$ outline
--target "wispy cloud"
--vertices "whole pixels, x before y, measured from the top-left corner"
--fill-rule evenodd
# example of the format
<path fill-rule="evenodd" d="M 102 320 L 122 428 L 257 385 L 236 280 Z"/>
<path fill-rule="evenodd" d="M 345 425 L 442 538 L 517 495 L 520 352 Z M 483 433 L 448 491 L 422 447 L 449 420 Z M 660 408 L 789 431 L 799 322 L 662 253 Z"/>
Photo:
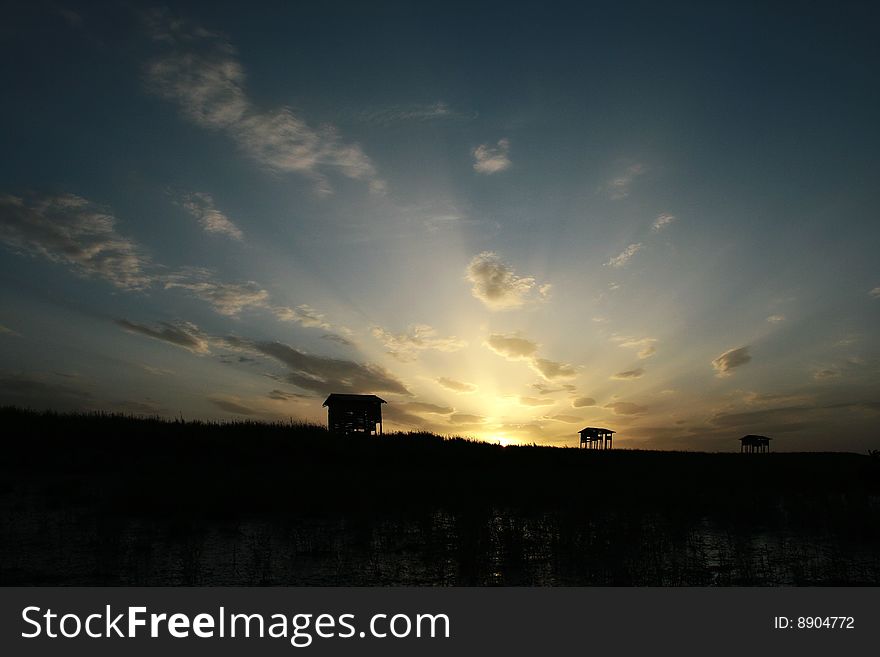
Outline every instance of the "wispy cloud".
<path fill-rule="evenodd" d="M 332 192 L 325 174 L 331 170 L 348 178 L 366 181 L 373 191 L 381 192 L 386 188 L 371 160 L 357 144 L 344 143 L 334 126 L 313 127 L 287 106 L 266 110 L 258 108 L 245 90 L 245 71 L 238 58 L 236 49 L 221 35 L 170 17 L 167 12 L 154 11 L 146 18 L 151 35 L 166 51 L 162 56 L 150 62 L 146 68 L 147 87 L 155 94 L 177 104 L 182 114 L 195 124 L 226 134 L 253 160 L 274 171 L 300 173 L 314 180 L 320 193 Z"/>
<path fill-rule="evenodd" d="M 506 137 L 498 141 L 496 146 L 493 147 L 488 144 L 483 144 L 475 148 L 472 153 L 474 158 L 473 169 L 479 173 L 486 174 L 494 174 L 508 169 L 511 165 L 511 160 L 509 159 L 510 141 Z"/>
<path fill-rule="evenodd" d="M 474 392 L 478 389 L 477 386 L 471 383 L 463 382 L 446 377 L 441 377 L 436 379 L 437 383 L 446 388 L 455 392 L 465 394 Z"/>
<path fill-rule="evenodd" d="M 628 416 L 641 414 L 646 412 L 648 408 L 629 402 L 613 402 L 605 405 L 605 408 L 610 409 L 616 415 L 623 415 Z"/>
<path fill-rule="evenodd" d="M 325 319 L 325 315 L 307 304 L 301 304 L 295 308 L 291 308 L 284 306 L 273 307 L 272 311 L 279 320 L 289 322 L 294 322 L 308 328 L 322 328 L 328 331 L 334 327 Z"/>
<path fill-rule="evenodd" d="M 642 338 L 637 338 L 616 336 L 611 339 L 623 348 L 635 348 L 639 350 L 637 354 L 640 359 L 648 359 L 656 353 L 656 347 L 657 339 L 648 337 Z"/>
<path fill-rule="evenodd" d="M 614 178 L 605 185 L 605 190 L 608 196 L 613 200 L 619 200 L 629 196 L 633 185 L 637 178 L 643 175 L 647 170 L 646 166 L 640 163 L 636 163 L 629 166 L 618 176 Z"/>
<path fill-rule="evenodd" d="M 637 252 L 639 252 L 644 246 L 640 243 L 633 243 L 628 246 L 618 255 L 611 258 L 606 264 L 606 265 L 617 268 L 625 266 Z"/>
<path fill-rule="evenodd" d="M 402 361 L 410 361 L 415 359 L 420 351 L 429 350 L 434 350 L 448 353 L 457 351 L 468 345 L 465 341 L 453 336 L 443 337 L 433 327 L 423 324 L 409 326 L 407 333 L 395 334 L 378 326 L 372 328 L 372 335 L 385 346 L 389 354 Z"/>
<path fill-rule="evenodd" d="M 196 218 L 201 226 L 207 233 L 223 235 L 235 240 L 242 240 L 243 236 L 242 231 L 225 214 L 215 207 L 214 200 L 210 194 L 198 192 L 183 194 L 178 201 L 183 208 L 191 215 Z"/>
<path fill-rule="evenodd" d="M 216 280 L 212 271 L 202 268 L 186 268 L 167 276 L 164 285 L 165 289 L 181 289 L 196 297 L 209 303 L 219 314 L 227 316 L 236 316 L 243 310 L 247 308 L 266 308 L 269 297 L 268 292 L 255 282 L 251 281 L 240 283 L 229 283 Z"/>
<path fill-rule="evenodd" d="M 539 285 L 534 277 L 521 277 L 494 252 L 485 251 L 474 257 L 469 264 L 466 271 L 466 278 L 472 285 L 472 295 L 493 310 L 507 310 L 521 307 L 527 303 L 546 299 L 550 290 L 550 284 Z"/>
<path fill-rule="evenodd" d="M 875 299 L 880 298 L 880 286 L 879 286 L 872 289 L 867 293 L 870 297 Z"/>
<path fill-rule="evenodd" d="M 194 353 L 205 354 L 210 352 L 208 337 L 196 325 L 189 322 L 180 322 L 174 323 L 160 322 L 156 328 L 122 319 L 117 319 L 116 324 L 128 332 L 136 333 L 177 346 L 182 347 Z"/>
<path fill-rule="evenodd" d="M 767 317 L 767 321 L 770 323 L 779 323 L 784 322 L 786 318 L 784 314 L 774 314 Z"/>
<path fill-rule="evenodd" d="M 476 112 L 469 113 L 453 109 L 447 102 L 439 101 L 434 103 L 420 104 L 414 103 L 388 106 L 370 109 L 361 110 L 353 114 L 352 119 L 381 126 L 402 122 L 428 122 L 442 120 L 466 120 L 476 118 Z"/>
<path fill-rule="evenodd" d="M 749 346 L 737 348 L 728 350 L 712 361 L 712 366 L 717 372 L 717 376 L 722 377 L 729 376 L 735 368 L 739 367 L 751 361 L 751 356 L 749 353 Z"/>
<path fill-rule="evenodd" d="M 554 400 L 546 397 L 539 398 L 527 397 L 519 397 L 519 403 L 524 406 L 532 407 L 536 407 L 553 405 L 555 402 Z"/>
<path fill-rule="evenodd" d="M 826 381 L 832 379 L 838 378 L 842 375 L 838 368 L 825 368 L 814 371 L 813 375 L 813 379 L 819 381 Z"/>
<path fill-rule="evenodd" d="M 104 209 L 79 196 L 66 194 L 55 196 L 34 197 L 27 199 L 9 195 L 0 195 L 0 240 L 14 251 L 45 258 L 50 261 L 65 265 L 81 276 L 102 279 L 121 289 L 132 290 L 144 289 L 152 283 L 151 261 L 135 241 L 120 234 L 116 228 L 117 218 Z"/>
<path fill-rule="evenodd" d="M 659 232 L 666 228 L 674 222 L 676 221 L 676 216 L 666 213 L 661 213 L 655 220 L 652 225 L 652 230 L 655 232 Z"/>
<path fill-rule="evenodd" d="M 526 362 L 538 373 L 547 380 L 570 378 L 576 376 L 576 369 L 568 364 L 537 357 L 538 347 L 537 343 L 517 335 L 491 334 L 484 344 L 493 352 L 509 360 Z"/>
<path fill-rule="evenodd" d="M 572 407 L 577 408 L 587 407 L 591 407 L 596 405 L 596 400 L 591 397 L 578 397 L 572 401 Z"/>

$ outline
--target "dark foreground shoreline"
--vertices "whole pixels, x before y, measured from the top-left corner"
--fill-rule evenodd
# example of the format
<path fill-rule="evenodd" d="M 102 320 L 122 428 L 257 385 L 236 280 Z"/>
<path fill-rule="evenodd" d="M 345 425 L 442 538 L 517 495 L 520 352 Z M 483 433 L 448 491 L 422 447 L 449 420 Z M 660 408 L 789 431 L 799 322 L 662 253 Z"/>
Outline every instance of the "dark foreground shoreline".
<path fill-rule="evenodd" d="M 210 424 L 110 416 L 43 414 L 7 408 L 0 410 L 4 441 L 0 470 L 0 585 L 21 585 L 880 585 L 880 462 L 867 456 L 843 453 L 797 453 L 754 455 L 615 450 L 607 452 L 539 447 L 506 447 L 424 434 L 392 434 L 379 438 L 340 438 L 314 426 L 252 423 Z"/>

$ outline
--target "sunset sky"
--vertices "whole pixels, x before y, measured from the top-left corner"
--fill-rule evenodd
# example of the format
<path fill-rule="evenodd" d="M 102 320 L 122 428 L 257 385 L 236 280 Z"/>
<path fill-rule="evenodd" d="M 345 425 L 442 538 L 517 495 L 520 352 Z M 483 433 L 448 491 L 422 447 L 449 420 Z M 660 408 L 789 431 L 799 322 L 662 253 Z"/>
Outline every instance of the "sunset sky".
<path fill-rule="evenodd" d="M 573 445 L 582 426 L 612 427 L 620 447 L 735 451 L 743 433 L 769 434 L 777 450 L 880 449 L 880 122 L 880 53 L 876 8 L 833 4 L 790 11 L 760 3 L 608 3 L 605 7 L 538 3 L 277 2 L 246 10 L 241 3 L 71 4 L 12 2 L 0 23 L 0 300 L 0 403 L 38 408 L 94 410 L 188 418 L 326 421 L 322 401 L 329 392 L 372 392 L 386 399 L 386 429 L 422 429 L 509 443 Z"/>

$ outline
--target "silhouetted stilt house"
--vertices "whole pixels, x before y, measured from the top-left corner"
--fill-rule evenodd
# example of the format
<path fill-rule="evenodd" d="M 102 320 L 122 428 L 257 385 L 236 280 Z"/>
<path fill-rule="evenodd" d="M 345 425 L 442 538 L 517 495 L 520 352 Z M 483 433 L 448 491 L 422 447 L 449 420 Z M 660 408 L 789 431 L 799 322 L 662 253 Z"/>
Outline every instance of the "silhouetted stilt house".
<path fill-rule="evenodd" d="M 322 405 L 328 408 L 328 428 L 331 433 L 345 435 L 357 434 L 372 435 L 379 435 L 383 434 L 381 405 L 388 402 L 374 395 L 348 394 L 332 393 L 328 397 Z"/>
<path fill-rule="evenodd" d="M 739 439 L 741 442 L 741 453 L 769 452 L 769 444 L 770 438 L 765 436 L 755 435 L 747 435 Z"/>
<path fill-rule="evenodd" d="M 609 429 L 601 428 L 588 427 L 579 431 L 581 448 L 596 449 L 612 449 L 612 437 L 615 432 Z"/>

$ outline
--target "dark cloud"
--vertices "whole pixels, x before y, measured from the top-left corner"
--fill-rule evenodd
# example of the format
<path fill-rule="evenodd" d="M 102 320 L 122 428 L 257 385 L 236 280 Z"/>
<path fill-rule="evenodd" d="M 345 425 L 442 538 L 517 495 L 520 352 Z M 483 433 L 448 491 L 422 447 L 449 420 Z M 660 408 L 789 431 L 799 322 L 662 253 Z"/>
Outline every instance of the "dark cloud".
<path fill-rule="evenodd" d="M 267 396 L 271 399 L 281 401 L 286 401 L 298 399 L 316 399 L 313 396 L 304 394 L 287 392 L 277 389 L 272 389 Z"/>
<path fill-rule="evenodd" d="M 161 322 L 154 328 L 123 319 L 117 319 L 115 323 L 126 331 L 143 335 L 187 349 L 192 352 L 204 354 L 209 352 L 209 346 L 208 339 L 196 325 L 188 322 L 181 322 L 175 323 Z"/>
<path fill-rule="evenodd" d="M 718 376 L 728 376 L 733 369 L 741 366 L 751 361 L 751 357 L 749 353 L 749 346 L 728 350 L 712 361 L 712 365 L 718 373 Z"/>
<path fill-rule="evenodd" d="M 20 373 L 0 373 L 0 403 L 4 404 L 34 408 L 49 408 L 75 410 L 84 410 L 92 407 L 93 394 L 79 386 L 68 383 L 61 383 Z"/>
<path fill-rule="evenodd" d="M 612 377 L 614 379 L 619 379 L 623 380 L 628 379 L 633 379 L 640 378 L 644 373 L 644 368 L 637 368 L 637 369 L 615 373 Z"/>
<path fill-rule="evenodd" d="M 357 363 L 349 360 L 328 358 L 307 354 L 287 345 L 277 342 L 251 342 L 237 338 L 226 338 L 231 344 L 246 347 L 273 358 L 288 368 L 287 381 L 305 390 L 321 394 L 328 394 L 332 392 L 363 393 L 375 393 L 384 392 L 411 395 L 403 383 L 382 367 L 375 365 Z"/>
<path fill-rule="evenodd" d="M 589 407 L 596 405 L 596 400 L 591 397 L 580 397 L 572 400 L 572 405 L 574 408 Z"/>
<path fill-rule="evenodd" d="M 334 342 L 344 346 L 353 346 L 354 343 L 350 340 L 344 337 L 337 334 L 326 333 L 321 336 L 322 339 Z"/>

